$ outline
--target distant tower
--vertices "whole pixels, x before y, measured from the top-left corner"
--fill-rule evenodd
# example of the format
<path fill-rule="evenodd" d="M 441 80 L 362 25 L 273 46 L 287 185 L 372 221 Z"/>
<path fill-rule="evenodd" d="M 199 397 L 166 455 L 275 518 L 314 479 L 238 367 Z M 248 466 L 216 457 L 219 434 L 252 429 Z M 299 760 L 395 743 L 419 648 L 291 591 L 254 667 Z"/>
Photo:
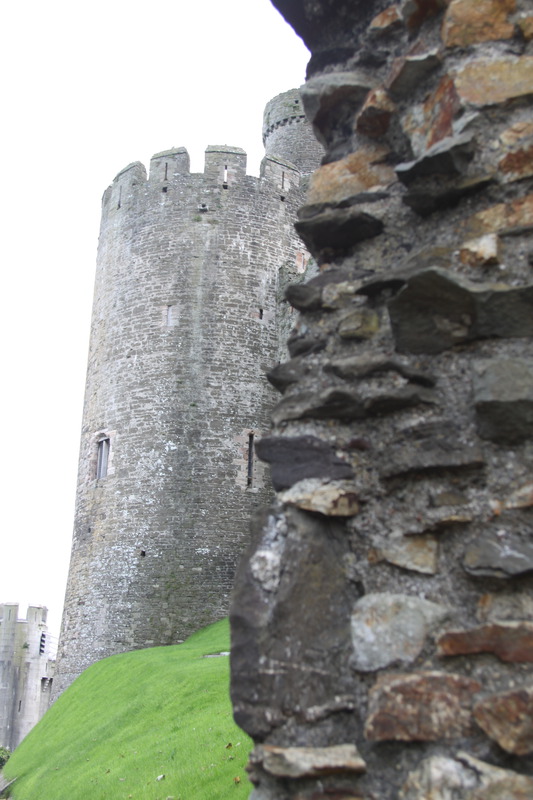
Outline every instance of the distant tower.
<path fill-rule="evenodd" d="M 54 650 L 46 626 L 47 610 L 45 606 L 30 606 L 24 619 L 18 617 L 19 604 L 0 604 L 0 746 L 13 750 L 39 720 L 47 709 L 49 703 L 54 670 Z"/>
<path fill-rule="evenodd" d="M 190 174 L 188 151 L 179 147 L 153 156 L 148 179 L 140 162 L 127 166 L 104 193 L 83 421 L 74 536 L 58 657 L 56 695 L 93 661 L 118 652 L 178 642 L 202 626 L 226 615 L 236 562 L 246 542 L 252 509 L 267 502 L 270 495 L 262 464 L 254 459 L 254 441 L 266 427 L 274 395 L 265 378 L 265 370 L 279 359 L 278 271 L 287 268 L 296 276 L 306 262 L 306 252 L 292 229 L 295 213 L 302 200 L 299 150 L 291 162 L 289 147 L 277 158 L 269 147 L 258 178 L 246 175 L 246 153 L 237 147 L 207 147 L 203 174 Z M 314 167 L 319 163 L 320 149 L 315 141 Z"/>

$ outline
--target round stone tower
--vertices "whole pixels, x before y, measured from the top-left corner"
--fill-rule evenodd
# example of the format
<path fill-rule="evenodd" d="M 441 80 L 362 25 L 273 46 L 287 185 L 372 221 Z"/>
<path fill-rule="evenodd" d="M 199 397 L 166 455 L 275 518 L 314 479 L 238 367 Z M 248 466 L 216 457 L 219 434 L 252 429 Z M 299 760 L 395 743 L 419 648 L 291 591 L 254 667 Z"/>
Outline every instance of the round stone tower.
<path fill-rule="evenodd" d="M 254 443 L 266 426 L 275 395 L 265 378 L 265 370 L 279 359 L 278 312 L 278 274 L 281 268 L 297 274 L 306 262 L 306 251 L 292 228 L 296 209 L 302 202 L 298 153 L 266 154 L 259 178 L 246 175 L 246 153 L 237 147 L 207 147 L 204 173 L 190 174 L 188 152 L 181 147 L 153 156 L 148 177 L 142 163 L 129 164 L 104 193 L 83 421 L 73 547 L 59 650 L 55 693 L 59 693 L 91 662 L 121 651 L 179 642 L 196 629 L 225 615 L 236 563 L 248 536 L 249 521 L 254 507 L 267 503 L 270 491 L 261 464 L 254 459 Z"/>
<path fill-rule="evenodd" d="M 273 98 L 266 106 L 264 114 L 262 133 L 266 154 L 272 156 L 284 158 L 290 161 L 299 169 L 302 174 L 309 174 L 316 169 L 324 152 L 314 135 L 312 128 L 307 121 L 298 89 L 292 89 Z"/>

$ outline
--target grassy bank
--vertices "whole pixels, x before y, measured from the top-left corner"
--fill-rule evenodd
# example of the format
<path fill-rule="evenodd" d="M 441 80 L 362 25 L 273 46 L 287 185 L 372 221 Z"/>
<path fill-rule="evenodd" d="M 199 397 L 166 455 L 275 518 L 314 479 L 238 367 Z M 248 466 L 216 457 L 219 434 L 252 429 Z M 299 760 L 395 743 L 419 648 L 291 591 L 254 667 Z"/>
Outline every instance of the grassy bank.
<path fill-rule="evenodd" d="M 115 656 L 93 665 L 65 692 L 15 751 L 4 769 L 5 778 L 18 777 L 11 791 L 14 800 L 192 800 L 225 800 L 232 797 L 246 799 L 252 787 L 243 769 L 252 743 L 233 722 L 228 692 L 229 669 L 228 656 L 210 657 L 206 655 L 229 650 L 228 621 L 222 621 L 197 633 L 181 645 L 149 649 Z"/>

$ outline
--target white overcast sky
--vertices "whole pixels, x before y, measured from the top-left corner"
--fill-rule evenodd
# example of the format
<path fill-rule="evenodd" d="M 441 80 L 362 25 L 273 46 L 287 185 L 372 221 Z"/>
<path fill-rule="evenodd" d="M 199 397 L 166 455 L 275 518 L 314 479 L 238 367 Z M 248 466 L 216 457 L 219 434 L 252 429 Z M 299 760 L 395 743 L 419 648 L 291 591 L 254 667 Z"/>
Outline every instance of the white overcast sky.
<path fill-rule="evenodd" d="M 79 440 L 101 196 L 116 174 L 129 163 L 138 160 L 147 165 L 152 153 L 182 145 L 190 151 L 192 171 L 203 171 L 203 153 L 208 144 L 231 144 L 247 150 L 249 174 L 257 174 L 262 155 L 261 130 L 263 107 L 272 96 L 303 83 L 309 53 L 268 0 L 93 0 L 88 4 L 62 0 L 32 0 L 2 4 L 0 59 L 2 82 L 0 141 L 2 147 L 1 236 L 3 303 L 1 318 L 2 366 L 1 412 L 2 442 L 0 573 L 0 602 L 19 602 L 22 617 L 28 604 L 47 605 L 51 633 L 58 634 L 70 552 Z"/>

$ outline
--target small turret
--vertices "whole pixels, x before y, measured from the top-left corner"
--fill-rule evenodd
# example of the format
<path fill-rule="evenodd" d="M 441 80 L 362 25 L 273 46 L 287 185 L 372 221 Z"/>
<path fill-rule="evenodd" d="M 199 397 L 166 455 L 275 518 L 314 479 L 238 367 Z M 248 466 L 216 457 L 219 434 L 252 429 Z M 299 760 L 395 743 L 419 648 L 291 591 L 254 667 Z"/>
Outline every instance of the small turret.
<path fill-rule="evenodd" d="M 306 118 L 298 89 L 293 89 L 276 96 L 265 107 L 262 132 L 266 156 L 272 155 L 287 160 L 296 166 L 302 174 L 309 174 L 315 170 L 324 152 L 322 146 L 318 143 Z"/>

